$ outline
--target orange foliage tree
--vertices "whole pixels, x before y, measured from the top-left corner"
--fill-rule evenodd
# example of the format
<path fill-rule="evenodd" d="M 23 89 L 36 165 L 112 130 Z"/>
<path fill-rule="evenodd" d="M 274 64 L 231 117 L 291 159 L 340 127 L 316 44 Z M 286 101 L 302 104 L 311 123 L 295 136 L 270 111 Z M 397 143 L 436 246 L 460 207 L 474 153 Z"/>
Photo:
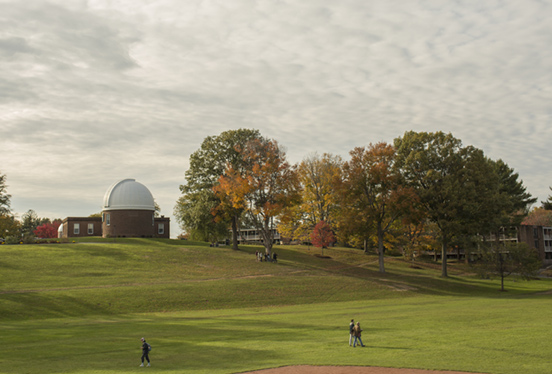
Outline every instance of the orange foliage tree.
<path fill-rule="evenodd" d="M 526 216 L 521 225 L 542 226 L 552 226 L 552 211 L 546 209 L 542 207 L 536 207 Z"/>
<path fill-rule="evenodd" d="M 384 236 L 391 229 L 393 224 L 415 206 L 416 196 L 412 189 L 404 186 L 401 182 L 400 173 L 394 168 L 395 152 L 394 146 L 381 142 L 376 144 L 370 144 L 367 148 L 357 147 L 350 152 L 351 160 L 344 163 L 342 179 L 339 184 L 343 204 L 341 214 L 342 227 L 346 225 L 352 226 L 352 231 L 359 231 L 366 237 L 373 232 L 377 237 L 380 272 L 385 273 L 384 260 Z"/>
<path fill-rule="evenodd" d="M 254 139 L 236 148 L 242 156 L 244 167 L 238 170 L 229 165 L 225 173 L 219 179 L 219 184 L 212 188 L 221 203 L 217 209 L 225 209 L 229 207 L 244 209 L 247 220 L 260 234 L 267 254 L 271 254 L 274 239 L 275 227 L 274 219 L 282 212 L 285 207 L 296 203 L 299 198 L 300 187 L 295 166 L 290 165 L 286 160 L 285 153 L 275 140 L 261 139 Z"/>

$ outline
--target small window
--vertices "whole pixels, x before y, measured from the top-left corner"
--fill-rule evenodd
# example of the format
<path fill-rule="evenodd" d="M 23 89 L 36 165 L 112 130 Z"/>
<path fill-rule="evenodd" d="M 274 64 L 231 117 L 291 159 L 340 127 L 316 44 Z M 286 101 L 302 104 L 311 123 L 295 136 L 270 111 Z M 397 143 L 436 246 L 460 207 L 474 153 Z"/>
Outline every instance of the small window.
<path fill-rule="evenodd" d="M 164 234 L 164 225 L 165 224 L 162 223 L 158 224 L 158 234 Z"/>
<path fill-rule="evenodd" d="M 107 213 L 105 215 L 105 221 L 107 226 L 110 226 L 110 215 L 111 214 Z"/>
<path fill-rule="evenodd" d="M 94 233 L 94 225 L 93 223 L 89 223 L 88 226 L 88 235 L 93 235 Z"/>
<path fill-rule="evenodd" d="M 78 223 L 74 223 L 74 233 L 75 235 L 79 235 L 80 233 L 80 224 Z"/>

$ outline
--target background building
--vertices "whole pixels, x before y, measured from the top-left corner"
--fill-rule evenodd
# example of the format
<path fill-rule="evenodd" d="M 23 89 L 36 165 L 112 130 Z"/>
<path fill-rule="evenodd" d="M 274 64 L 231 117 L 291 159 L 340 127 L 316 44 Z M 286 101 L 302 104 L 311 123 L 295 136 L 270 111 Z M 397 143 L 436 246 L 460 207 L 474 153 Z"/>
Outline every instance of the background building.
<path fill-rule="evenodd" d="M 104 195 L 101 217 L 69 217 L 64 220 L 58 231 L 60 237 L 76 237 L 91 236 L 114 237 L 147 237 L 170 238 L 170 217 L 155 217 L 155 201 L 147 187 L 133 179 L 125 179 L 111 185 Z"/>

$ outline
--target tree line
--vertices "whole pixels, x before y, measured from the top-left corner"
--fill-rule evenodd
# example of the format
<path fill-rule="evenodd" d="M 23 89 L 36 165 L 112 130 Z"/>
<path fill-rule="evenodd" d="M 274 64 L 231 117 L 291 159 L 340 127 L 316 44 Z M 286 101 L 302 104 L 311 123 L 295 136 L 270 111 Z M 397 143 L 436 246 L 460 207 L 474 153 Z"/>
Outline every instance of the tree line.
<path fill-rule="evenodd" d="M 406 132 L 391 143 L 381 142 L 351 149 L 348 160 L 329 154 L 312 154 L 296 165 L 288 163 L 283 147 L 275 140 L 264 137 L 256 129 L 238 129 L 205 138 L 199 149 L 190 156 L 190 165 L 185 174 L 185 183 L 180 186 L 181 195 L 175 207 L 175 214 L 182 228 L 190 238 L 214 243 L 225 239 L 231 229 L 233 249 L 238 249 L 238 228 L 254 228 L 261 236 L 266 253 L 271 254 L 275 229 L 284 237 L 305 242 L 321 236 L 322 230 L 329 230 L 341 244 L 367 249 L 373 246 L 378 254 L 380 271 L 385 273 L 384 254 L 388 248 L 400 248 L 408 256 L 426 249 L 440 247 L 443 276 L 447 276 L 447 253 L 453 248 L 496 248 L 498 244 L 482 245 L 491 233 L 497 235 L 505 228 L 518 226 L 527 215 L 532 204 L 537 201 L 526 190 L 518 174 L 503 161 L 489 159 L 480 149 L 462 144 L 461 140 L 442 132 Z"/>

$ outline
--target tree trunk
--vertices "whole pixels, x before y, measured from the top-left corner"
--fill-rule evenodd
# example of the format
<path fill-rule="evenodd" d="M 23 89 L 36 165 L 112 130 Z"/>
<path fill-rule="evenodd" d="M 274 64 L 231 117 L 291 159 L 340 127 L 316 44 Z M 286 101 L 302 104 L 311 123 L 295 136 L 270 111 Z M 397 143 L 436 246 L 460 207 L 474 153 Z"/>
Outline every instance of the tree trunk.
<path fill-rule="evenodd" d="M 443 237 L 442 250 L 442 277 L 448 277 L 447 270 L 447 255 L 448 237 L 447 239 L 444 235 Z"/>
<path fill-rule="evenodd" d="M 367 254 L 368 252 L 368 241 L 365 237 L 364 242 L 364 253 Z"/>
<path fill-rule="evenodd" d="M 499 252 L 497 253 L 498 257 L 498 260 L 500 265 L 499 270 L 501 278 L 501 291 L 504 292 L 504 276 L 505 272 L 504 265 L 504 259 L 501 253 Z M 497 249 L 500 251 L 500 248 Z"/>
<path fill-rule="evenodd" d="M 261 233 L 263 238 L 263 244 L 265 248 L 265 253 L 270 256 L 272 256 L 273 237 L 271 229 L 270 219 L 266 218 L 263 223 L 263 229 Z"/>
<path fill-rule="evenodd" d="M 385 273 L 384 260 L 384 249 L 383 242 L 384 238 L 383 231 L 381 227 L 381 224 L 378 224 L 378 242 L 379 262 L 379 269 L 380 273 Z"/>
<path fill-rule="evenodd" d="M 233 215 L 235 216 L 232 216 L 232 224 L 232 249 L 235 250 L 239 250 L 238 245 L 238 224 L 237 226 L 238 219 L 237 215 Z"/>

